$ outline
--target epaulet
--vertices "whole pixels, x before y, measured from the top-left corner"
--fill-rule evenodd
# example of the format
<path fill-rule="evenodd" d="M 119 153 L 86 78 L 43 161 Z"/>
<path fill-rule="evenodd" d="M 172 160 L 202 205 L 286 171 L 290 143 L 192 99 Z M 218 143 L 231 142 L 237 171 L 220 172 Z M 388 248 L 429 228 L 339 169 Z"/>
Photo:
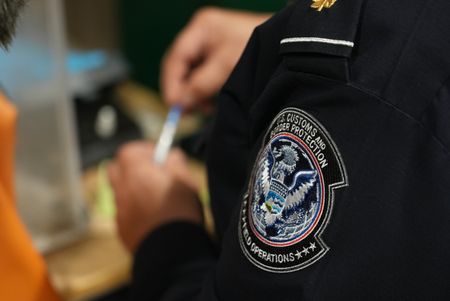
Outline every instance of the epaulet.
<path fill-rule="evenodd" d="M 320 53 L 324 54 L 350 57 L 355 46 L 355 39 L 359 24 L 361 9 L 363 0 L 299 0 L 295 5 L 294 10 L 288 23 L 287 29 L 280 42 L 280 53 L 305 52 Z"/>

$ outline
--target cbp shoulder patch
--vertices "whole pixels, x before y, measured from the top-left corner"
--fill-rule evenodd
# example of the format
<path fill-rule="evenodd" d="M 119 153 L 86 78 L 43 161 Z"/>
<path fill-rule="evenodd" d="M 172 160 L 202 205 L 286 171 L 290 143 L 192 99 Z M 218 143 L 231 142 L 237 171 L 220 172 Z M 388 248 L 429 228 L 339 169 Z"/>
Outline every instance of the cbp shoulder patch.
<path fill-rule="evenodd" d="M 329 249 L 320 236 L 326 227 L 331 214 L 333 203 L 333 190 L 347 185 L 346 171 L 338 150 L 328 133 L 318 121 L 304 111 L 294 108 L 287 108 L 279 113 L 270 126 L 263 141 L 263 145 L 257 157 L 246 194 L 242 205 L 239 232 L 239 238 L 242 251 L 253 264 L 266 271 L 282 273 L 297 271 L 311 265 L 322 257 Z"/>

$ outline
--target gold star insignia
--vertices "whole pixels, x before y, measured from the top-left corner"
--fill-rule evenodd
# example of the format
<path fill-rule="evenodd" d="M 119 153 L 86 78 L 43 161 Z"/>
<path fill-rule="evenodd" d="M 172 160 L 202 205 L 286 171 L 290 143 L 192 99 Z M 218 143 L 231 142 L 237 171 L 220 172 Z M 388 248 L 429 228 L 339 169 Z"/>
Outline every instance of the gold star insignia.
<path fill-rule="evenodd" d="M 313 2 L 311 6 L 311 8 L 313 8 L 320 12 L 324 8 L 329 8 L 333 6 L 335 4 L 336 0 L 313 0 Z"/>

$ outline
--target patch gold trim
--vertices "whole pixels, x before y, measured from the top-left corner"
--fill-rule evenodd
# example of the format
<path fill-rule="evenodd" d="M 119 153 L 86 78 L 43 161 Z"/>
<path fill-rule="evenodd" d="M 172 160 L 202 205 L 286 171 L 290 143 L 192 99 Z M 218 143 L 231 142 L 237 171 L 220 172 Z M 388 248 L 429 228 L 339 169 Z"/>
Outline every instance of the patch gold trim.
<path fill-rule="evenodd" d="M 315 9 L 320 12 L 324 8 L 330 8 L 334 5 L 337 0 L 313 0 L 313 2 L 311 6 L 310 7 Z"/>

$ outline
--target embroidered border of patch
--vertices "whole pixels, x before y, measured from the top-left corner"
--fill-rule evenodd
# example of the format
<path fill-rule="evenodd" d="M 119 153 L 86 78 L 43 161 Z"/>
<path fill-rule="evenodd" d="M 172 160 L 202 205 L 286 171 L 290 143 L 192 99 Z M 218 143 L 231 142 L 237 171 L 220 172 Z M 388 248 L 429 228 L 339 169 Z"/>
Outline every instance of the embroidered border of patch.
<path fill-rule="evenodd" d="M 348 185 L 346 170 L 339 151 L 325 128 L 313 117 L 304 111 L 296 108 L 286 108 L 275 117 L 267 132 L 255 163 L 248 187 L 242 205 L 239 226 L 239 239 L 242 250 L 248 260 L 262 270 L 278 273 L 293 272 L 307 267 L 323 257 L 329 248 L 320 237 L 327 225 L 332 211 L 334 199 L 334 190 Z"/>

